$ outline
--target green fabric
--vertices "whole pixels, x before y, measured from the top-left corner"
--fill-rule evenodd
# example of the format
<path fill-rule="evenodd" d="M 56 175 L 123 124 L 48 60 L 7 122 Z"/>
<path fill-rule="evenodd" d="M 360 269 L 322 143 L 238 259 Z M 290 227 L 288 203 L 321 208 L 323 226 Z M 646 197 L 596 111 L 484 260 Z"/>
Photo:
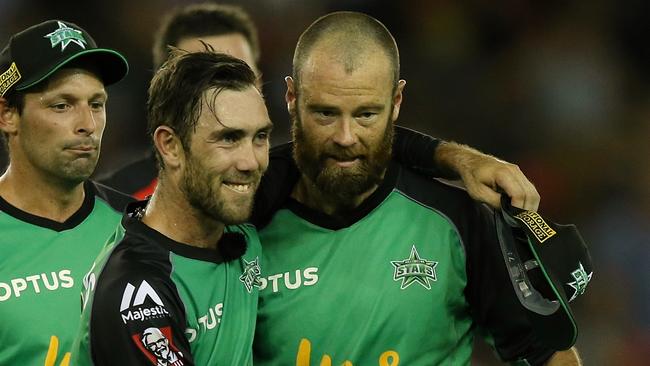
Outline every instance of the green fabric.
<path fill-rule="evenodd" d="M 254 282 L 249 293 L 240 279 L 253 262 L 260 263 L 261 255 L 261 247 L 257 232 L 252 225 L 238 225 L 225 228 L 229 232 L 241 232 L 246 236 L 248 243 L 247 251 L 240 259 L 224 263 L 217 263 L 188 258 L 169 252 L 169 257 L 173 270 L 169 279 L 175 287 L 183 305 L 187 322 L 184 331 L 190 344 L 192 356 L 196 365 L 252 365 L 252 345 L 258 302 L 258 287 Z M 93 294 L 92 289 L 83 312 L 81 325 L 74 345 L 71 365 L 79 366 L 92 365 L 90 341 L 92 330 L 90 326 L 91 309 L 93 309 Z M 87 282 L 102 281 L 101 274 L 110 255 L 124 235 L 124 229 L 121 225 L 114 237 L 115 242 L 105 248 L 99 257 Z M 135 347 L 133 343 L 116 345 L 116 352 L 122 347 Z M 106 335 L 94 334 L 95 339 L 107 341 Z M 94 313 L 93 316 L 102 316 Z"/>
<path fill-rule="evenodd" d="M 264 279 L 260 293 L 260 304 L 254 352 L 256 365 L 352 365 L 411 366 L 441 364 L 456 365 L 469 364 L 472 350 L 472 322 L 463 292 L 467 281 L 464 249 L 455 227 L 445 216 L 410 199 L 395 190 L 367 216 L 349 227 L 334 231 L 317 226 L 297 216 L 288 209 L 281 210 L 260 234 L 264 249 Z M 413 260 L 413 247 L 420 259 Z"/>
<path fill-rule="evenodd" d="M 79 323 L 80 311 L 80 296 L 83 276 L 87 273 L 94 259 L 119 222 L 121 216 L 102 200 L 96 198 L 93 211 L 83 222 L 71 229 L 59 232 L 22 221 L 0 210 L 0 226 L 2 233 L 0 240 L 0 317 L 2 324 L 0 328 L 0 365 L 44 365 L 50 347 L 51 365 L 59 365 L 70 348 Z M 51 337 L 57 337 L 58 347 L 51 343 Z M 58 357 L 52 353 L 58 351 Z"/>

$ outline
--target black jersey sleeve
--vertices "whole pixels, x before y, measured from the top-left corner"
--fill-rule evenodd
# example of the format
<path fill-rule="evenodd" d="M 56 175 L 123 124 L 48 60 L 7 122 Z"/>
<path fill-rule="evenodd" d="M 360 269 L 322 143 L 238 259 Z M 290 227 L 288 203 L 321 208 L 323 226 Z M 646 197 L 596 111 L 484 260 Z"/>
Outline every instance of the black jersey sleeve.
<path fill-rule="evenodd" d="M 434 160 L 435 152 L 440 142 L 440 140 L 428 135 L 397 125 L 395 127 L 395 137 L 393 147 L 393 153 L 395 158 L 404 166 L 414 170 L 419 173 L 429 178 L 443 177 L 442 170 L 437 167 Z"/>
<path fill-rule="evenodd" d="M 165 271 L 156 266 L 147 266 L 146 263 L 124 260 L 123 255 L 117 251 L 111 258 L 99 277 L 93 299 L 89 333 L 92 359 L 96 366 L 111 365 L 159 365 L 182 366 L 194 365 L 189 343 L 185 333 L 187 323 L 183 306 L 175 286 Z"/>
<path fill-rule="evenodd" d="M 469 225 L 480 230 L 467 230 L 467 266 L 468 282 L 466 293 L 474 318 L 483 336 L 492 346 L 504 362 L 512 362 L 525 360 L 531 365 L 543 365 L 555 352 L 541 343 L 535 334 L 532 325 L 525 314 L 525 310 L 520 303 L 515 294 L 508 276 L 504 260 L 500 250 L 495 227 L 496 213 L 486 206 L 473 203 L 475 212 L 474 222 Z"/>
<path fill-rule="evenodd" d="M 300 176 L 300 173 L 293 159 L 292 152 L 293 144 L 290 142 L 272 148 L 269 155 L 269 165 L 267 170 L 262 179 L 255 198 L 255 203 L 253 213 L 250 221 L 259 228 L 265 226 L 276 211 L 279 210 L 289 197 Z"/>

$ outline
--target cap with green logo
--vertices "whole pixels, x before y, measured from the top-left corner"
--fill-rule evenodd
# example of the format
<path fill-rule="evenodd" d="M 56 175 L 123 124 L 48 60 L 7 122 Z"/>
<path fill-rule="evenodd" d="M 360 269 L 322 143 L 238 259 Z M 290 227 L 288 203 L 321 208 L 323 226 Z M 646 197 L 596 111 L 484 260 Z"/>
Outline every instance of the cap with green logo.
<path fill-rule="evenodd" d="M 577 324 L 569 303 L 584 293 L 593 273 L 591 258 L 587 247 L 575 225 L 561 225 L 545 219 L 536 212 L 522 210 L 510 205 L 510 198 L 502 193 L 501 208 L 501 215 L 497 217 L 496 224 L 499 241 L 511 281 L 515 291 L 541 341 L 546 345 L 556 350 L 569 349 L 576 341 L 578 331 Z"/>
<path fill-rule="evenodd" d="M 28 28 L 12 36 L 7 44 L 0 54 L 0 97 L 4 95 L 11 90 L 24 90 L 36 85 L 70 62 L 80 60 L 85 61 L 80 65 L 92 65 L 99 75 L 105 85 L 110 85 L 122 79 L 128 72 L 128 64 L 124 56 L 114 50 L 97 47 L 96 43 L 88 33 L 80 27 L 72 23 L 59 20 L 49 20 Z"/>

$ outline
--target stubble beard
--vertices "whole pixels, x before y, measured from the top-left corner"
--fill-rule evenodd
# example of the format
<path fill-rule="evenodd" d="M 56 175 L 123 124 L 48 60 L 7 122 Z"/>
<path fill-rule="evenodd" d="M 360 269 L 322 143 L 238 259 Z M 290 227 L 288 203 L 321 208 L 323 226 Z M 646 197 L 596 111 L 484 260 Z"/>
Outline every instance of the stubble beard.
<path fill-rule="evenodd" d="M 317 146 L 307 140 L 299 114 L 294 111 L 291 115 L 292 123 L 293 153 L 294 159 L 299 169 L 316 187 L 322 193 L 335 205 L 347 209 L 353 208 L 356 197 L 367 192 L 382 182 L 384 173 L 391 159 L 394 130 L 393 123 L 389 120 L 386 124 L 386 129 L 379 144 L 367 147 L 361 151 L 357 148 L 346 148 L 336 145 Z M 345 168 L 327 164 L 327 158 L 334 157 L 342 160 L 349 158 L 358 158 L 359 162 L 355 167 Z"/>
<path fill-rule="evenodd" d="M 211 218 L 226 225 L 240 224 L 249 220 L 252 212 L 254 195 L 228 201 L 228 198 L 223 196 L 212 184 L 220 181 L 217 173 L 211 172 L 204 168 L 202 164 L 189 153 L 186 167 L 179 187 L 190 205 L 198 211 Z M 255 180 L 253 190 L 259 183 L 259 175 Z"/>

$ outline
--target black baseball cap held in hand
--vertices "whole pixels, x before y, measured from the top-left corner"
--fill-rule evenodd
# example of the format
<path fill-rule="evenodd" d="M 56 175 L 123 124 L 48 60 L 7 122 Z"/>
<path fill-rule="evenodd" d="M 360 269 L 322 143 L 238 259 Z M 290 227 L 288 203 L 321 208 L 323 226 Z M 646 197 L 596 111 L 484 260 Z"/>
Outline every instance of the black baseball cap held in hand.
<path fill-rule="evenodd" d="M 82 60 L 90 65 L 99 73 L 104 85 L 110 85 L 122 79 L 128 72 L 129 67 L 125 57 L 116 51 L 110 49 L 98 48 L 95 42 L 87 32 L 75 24 L 59 20 L 49 20 L 28 28 L 12 36 L 0 55 L 0 96 L 4 96 L 11 90 L 25 90 L 39 83 L 70 62 L 77 60 Z"/>
<path fill-rule="evenodd" d="M 510 205 L 510 198 L 502 193 L 501 214 L 497 220 L 497 230 L 502 251 L 514 289 L 541 341 L 549 347 L 556 350 L 565 350 L 574 345 L 577 338 L 577 325 L 569 303 L 584 293 L 593 273 L 590 255 L 584 242 L 575 225 L 562 225 L 545 220 L 537 212 L 525 211 Z"/>

